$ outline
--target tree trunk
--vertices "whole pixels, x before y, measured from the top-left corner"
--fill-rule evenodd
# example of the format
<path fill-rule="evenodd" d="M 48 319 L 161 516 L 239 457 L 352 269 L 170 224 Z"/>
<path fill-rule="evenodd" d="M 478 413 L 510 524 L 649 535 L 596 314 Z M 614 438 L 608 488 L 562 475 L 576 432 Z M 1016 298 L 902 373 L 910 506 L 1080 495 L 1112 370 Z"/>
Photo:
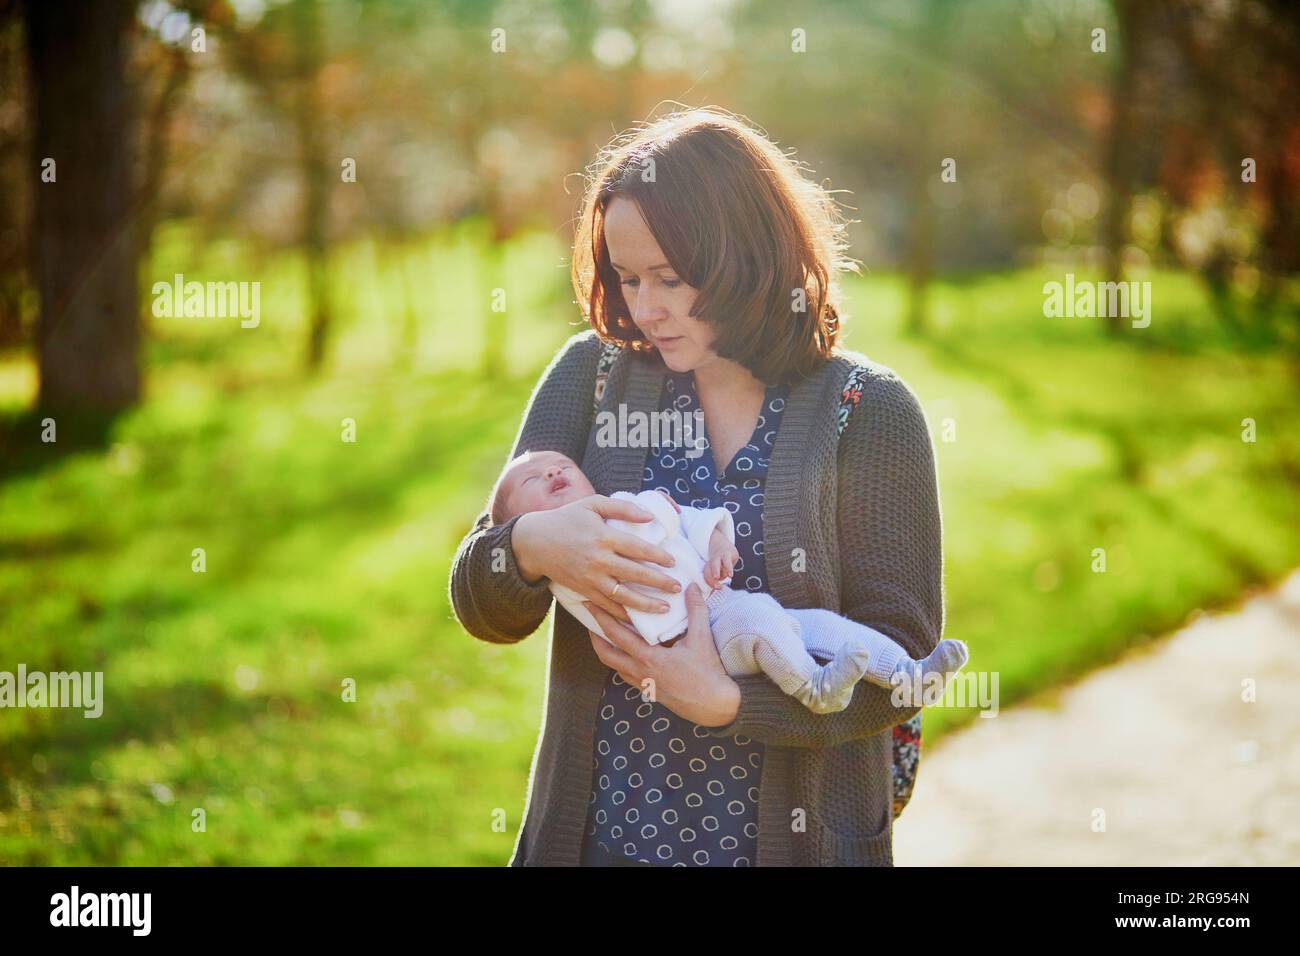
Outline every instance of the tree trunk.
<path fill-rule="evenodd" d="M 124 69 L 134 4 L 123 0 L 101 0 L 89 4 L 72 0 L 25 0 L 24 8 L 33 112 L 31 172 L 34 196 L 32 275 L 41 300 L 37 329 L 41 409 L 108 416 L 136 403 L 140 393 L 137 246 L 131 214 L 133 187 L 134 108 Z M 54 182 L 41 181 L 45 159 L 54 160 Z"/>
<path fill-rule="evenodd" d="M 944 126 L 948 113 L 943 107 L 943 94 L 924 84 L 918 84 L 909 91 L 906 102 L 910 116 L 927 118 L 915 131 L 910 163 L 910 180 L 908 190 L 912 206 L 908 226 L 905 253 L 908 296 L 905 333 L 912 336 L 925 336 L 928 325 L 928 293 L 935 269 L 938 214 L 930 188 L 934 177 L 941 174 L 944 153 L 939 150 L 935 130 Z M 944 0 L 926 0 L 920 7 L 916 30 L 912 38 L 915 48 L 922 50 L 936 62 L 945 62 L 949 51 L 949 22 L 951 12 Z"/>
<path fill-rule="evenodd" d="M 27 123 L 19 123 L 8 129 L 8 124 L 0 124 L 0 180 L 9 183 L 21 181 L 22 187 L 11 192 L 0 205 L 0 237 L 14 237 L 9 239 L 0 238 L 0 350 L 23 344 L 22 298 L 28 282 L 27 271 L 30 259 L 27 234 L 29 219 L 30 190 L 26 181 L 30 164 Z M 25 53 L 21 25 L 0 15 L 0 85 L 18 102 L 27 101 Z"/>
<path fill-rule="evenodd" d="M 399 350 L 399 362 L 402 367 L 408 368 L 412 366 L 419 347 L 419 315 L 416 292 L 411 278 L 410 251 L 410 237 L 403 234 L 402 239 L 389 253 L 396 264 L 400 280 L 403 298 L 403 313 L 404 319 L 401 331 Z"/>
<path fill-rule="evenodd" d="M 484 212 L 488 221 L 489 231 L 487 244 L 481 259 L 485 267 L 485 281 L 482 287 L 489 297 L 485 302 L 484 346 L 481 358 L 481 371 L 484 378 L 493 381 L 505 379 L 508 373 L 507 348 L 510 326 L 509 315 L 520 290 L 510 286 L 507 275 L 508 259 L 506 245 L 516 232 L 515 218 L 504 199 L 497 178 L 501 170 L 493 170 L 488 184 L 483 189 Z M 504 289 L 506 299 L 504 311 L 493 311 L 495 301 L 491 289 Z"/>
<path fill-rule="evenodd" d="M 906 334 L 913 336 L 924 336 L 927 329 L 927 294 L 933 271 L 936 214 L 928 188 L 929 178 L 936 173 L 921 164 L 917 165 L 911 190 L 912 208 L 906 247 L 906 265 L 908 296 Z M 939 164 L 933 163 L 936 170 Z"/>
<path fill-rule="evenodd" d="M 517 295 L 519 290 L 509 288 L 505 276 L 506 259 L 505 240 L 494 227 L 481 257 L 484 267 L 484 290 L 489 297 L 483 304 L 485 318 L 483 348 L 480 367 L 482 376 L 489 381 L 499 381 L 506 377 L 507 365 L 505 352 L 507 340 L 509 308 L 512 304 L 512 296 Z M 506 291 L 506 311 L 494 311 L 492 290 L 499 288 Z"/>
<path fill-rule="evenodd" d="M 160 193 L 167 164 L 168 129 L 173 115 L 190 77 L 190 61 L 185 47 L 168 50 L 162 88 L 157 99 L 147 111 L 143 131 L 144 150 L 142 179 L 137 216 L 137 237 L 140 261 L 147 263 L 151 248 L 151 241 L 161 208 Z"/>
<path fill-rule="evenodd" d="M 1100 226 L 1100 239 L 1105 252 L 1107 282 L 1123 282 L 1123 248 L 1126 237 L 1126 220 L 1131 198 L 1133 172 L 1132 167 L 1133 101 L 1136 91 L 1138 54 L 1137 47 L 1142 26 L 1136 5 L 1130 0 L 1114 0 L 1120 60 L 1111 88 L 1110 102 L 1111 120 L 1104 148 L 1103 171 L 1108 196 Z M 1112 335 L 1120 334 L 1123 317 L 1116 314 L 1108 314 L 1105 319 L 1105 330 Z"/>
<path fill-rule="evenodd" d="M 299 86 L 295 114 L 304 196 L 301 240 L 306 258 L 309 318 L 309 334 L 306 363 L 309 370 L 316 371 L 323 362 L 331 320 L 328 280 L 328 257 L 326 223 L 328 210 L 330 170 L 325 161 L 318 89 L 318 74 L 321 62 L 321 30 L 317 0 L 296 0 L 294 7 L 298 77 Z"/>

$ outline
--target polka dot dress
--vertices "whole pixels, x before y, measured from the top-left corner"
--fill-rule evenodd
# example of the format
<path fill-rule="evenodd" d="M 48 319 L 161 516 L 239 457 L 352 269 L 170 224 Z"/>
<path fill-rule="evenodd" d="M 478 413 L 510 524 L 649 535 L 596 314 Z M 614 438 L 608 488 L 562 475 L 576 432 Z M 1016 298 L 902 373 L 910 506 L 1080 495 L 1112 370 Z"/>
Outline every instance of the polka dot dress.
<path fill-rule="evenodd" d="M 753 866 L 757 834 L 757 804 L 764 747 L 746 736 L 716 737 L 656 702 L 642 701 L 641 692 L 611 670 L 598 705 L 593 779 L 582 858 L 583 865 L 606 865 L 618 861 L 668 866 Z M 718 476 L 706 433 L 701 438 L 705 453 L 689 458 L 668 442 L 649 449 L 641 490 L 663 490 L 681 505 L 703 508 L 725 507 L 732 513 L 739 556 L 731 587 L 753 591 L 768 591 L 763 545 L 762 504 L 769 460 L 788 394 L 787 387 L 769 386 L 753 435 Z M 700 407 L 693 373 L 667 375 L 658 409 L 690 417 Z"/>

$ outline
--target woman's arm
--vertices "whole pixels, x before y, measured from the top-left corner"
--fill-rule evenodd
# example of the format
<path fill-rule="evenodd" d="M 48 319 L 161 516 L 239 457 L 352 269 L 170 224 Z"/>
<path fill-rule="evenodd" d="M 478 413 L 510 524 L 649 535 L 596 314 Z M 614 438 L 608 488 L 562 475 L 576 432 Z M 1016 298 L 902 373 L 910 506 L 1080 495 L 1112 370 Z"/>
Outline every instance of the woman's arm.
<path fill-rule="evenodd" d="M 474 636 L 493 643 L 513 643 L 539 628 L 553 600 L 546 578 L 530 583 L 523 578 L 517 565 L 511 539 L 518 517 L 495 527 L 485 509 L 461 543 L 451 565 L 449 590 L 452 607 L 463 627 Z M 571 337 L 543 374 L 530 400 L 509 458 L 531 448 L 558 451 L 580 462 L 590 429 L 595 369 L 602 344 L 591 330 Z"/>
<path fill-rule="evenodd" d="M 841 565 L 841 614 L 887 635 L 917 660 L 929 654 L 939 642 L 944 623 L 942 532 L 933 446 L 920 402 L 901 379 L 886 372 L 868 378 L 860 407 L 854 412 L 840 440 L 838 476 L 838 548 Z M 764 674 L 733 677 L 740 690 L 740 703 L 734 722 L 709 729 L 715 736 L 747 735 L 764 743 L 789 747 L 831 747 L 859 737 L 871 736 L 915 716 L 919 706 L 894 706 L 891 690 L 860 681 L 846 710 L 818 715 L 778 689 Z"/>

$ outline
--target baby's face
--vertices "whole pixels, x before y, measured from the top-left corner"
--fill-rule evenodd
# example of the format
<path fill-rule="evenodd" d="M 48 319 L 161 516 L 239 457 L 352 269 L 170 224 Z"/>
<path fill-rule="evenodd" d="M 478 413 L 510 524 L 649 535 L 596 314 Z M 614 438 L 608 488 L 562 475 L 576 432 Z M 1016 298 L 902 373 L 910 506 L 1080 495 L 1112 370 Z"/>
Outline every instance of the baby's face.
<path fill-rule="evenodd" d="M 507 467 L 499 493 L 505 496 L 506 510 L 510 516 L 556 508 L 595 494 L 595 490 L 577 465 L 568 457 L 556 452 L 545 451 L 521 455 Z"/>

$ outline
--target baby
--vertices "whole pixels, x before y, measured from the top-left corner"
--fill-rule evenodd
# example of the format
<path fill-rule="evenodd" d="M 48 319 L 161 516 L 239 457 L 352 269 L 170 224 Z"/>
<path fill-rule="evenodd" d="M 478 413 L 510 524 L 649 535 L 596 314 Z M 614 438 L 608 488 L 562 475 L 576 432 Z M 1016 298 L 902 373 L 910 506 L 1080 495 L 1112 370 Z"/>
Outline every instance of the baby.
<path fill-rule="evenodd" d="M 648 643 L 663 644 L 682 634 L 688 626 L 685 590 L 694 582 L 705 594 L 711 629 L 723 666 L 730 675 L 766 674 L 779 688 L 819 714 L 840 711 L 849 705 L 856 682 L 863 679 L 885 688 L 901 678 L 928 680 L 939 685 L 967 662 L 967 649 L 961 641 L 942 640 L 927 658 L 914 662 L 901 647 L 880 632 L 824 609 L 784 609 L 771 595 L 726 587 L 738 558 L 731 513 L 724 508 L 704 509 L 680 507 L 662 492 L 616 493 L 611 497 L 632 502 L 655 517 L 653 521 L 638 523 L 609 518 L 607 524 L 663 548 L 675 558 L 675 566 L 659 569 L 680 582 L 683 590 L 673 594 L 633 583 L 621 585 L 668 603 L 668 611 L 654 613 L 628 607 L 627 613 L 637 631 Z M 491 507 L 493 522 L 503 523 L 520 514 L 556 508 L 597 493 L 575 462 L 555 451 L 525 452 L 509 463 L 496 488 Z M 553 582 L 550 587 L 558 601 L 588 628 L 610 641 L 583 603 L 583 595 Z M 820 665 L 812 655 L 830 661 Z"/>

